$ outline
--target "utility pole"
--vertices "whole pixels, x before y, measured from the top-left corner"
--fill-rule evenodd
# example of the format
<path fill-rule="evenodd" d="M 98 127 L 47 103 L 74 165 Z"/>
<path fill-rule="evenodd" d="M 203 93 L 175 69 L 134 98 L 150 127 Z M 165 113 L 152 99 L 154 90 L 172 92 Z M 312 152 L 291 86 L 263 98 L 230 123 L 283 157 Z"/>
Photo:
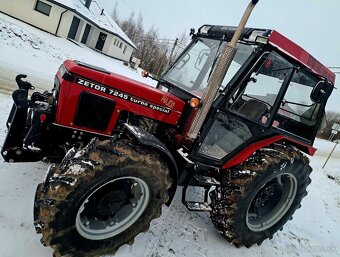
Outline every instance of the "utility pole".
<path fill-rule="evenodd" d="M 340 140 L 335 140 L 335 144 L 329 155 L 326 160 L 322 168 L 324 169 L 328 161 L 332 155 L 336 147 L 340 141 Z"/>
<path fill-rule="evenodd" d="M 178 43 L 178 39 L 177 37 L 171 50 L 171 51 L 168 62 L 168 66 L 171 64 L 172 60 L 173 54 Z"/>

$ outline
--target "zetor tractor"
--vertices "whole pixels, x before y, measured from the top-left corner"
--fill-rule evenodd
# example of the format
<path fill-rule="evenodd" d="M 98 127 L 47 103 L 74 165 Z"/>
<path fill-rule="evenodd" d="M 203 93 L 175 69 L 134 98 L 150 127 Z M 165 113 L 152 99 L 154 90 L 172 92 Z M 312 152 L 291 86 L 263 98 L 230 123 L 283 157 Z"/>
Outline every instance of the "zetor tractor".
<path fill-rule="evenodd" d="M 42 244 L 55 248 L 55 256 L 96 256 L 115 251 L 123 244 L 131 244 L 137 234 L 148 230 L 151 221 L 161 215 L 162 206 L 170 204 L 178 185 L 183 186 L 182 202 L 190 211 L 208 211 L 215 228 L 237 247 L 258 244 L 280 230 L 298 208 L 311 180 L 309 161 L 302 153 L 313 155 L 316 149 L 312 146 L 317 132 L 322 125 L 327 100 L 333 89 L 335 75 L 303 49 L 276 31 L 268 29 L 244 28 L 245 21 L 257 1 L 252 1 L 238 27 L 204 25 L 196 33 L 192 31 L 192 41 L 177 59 L 158 80 L 158 85 L 153 87 L 82 62 L 66 60 L 57 71 L 52 92 L 33 93 L 28 100 L 28 92 L 33 86 L 23 79 L 26 75 L 18 75 L 16 79 L 19 87 L 13 94 L 14 104 L 7 123 L 8 133 L 1 152 L 6 162 L 24 162 L 46 160 L 55 163 L 50 166 L 43 182 L 38 185 L 34 205 L 34 224 L 37 232 L 42 234 Z M 186 199 L 187 189 L 192 186 L 204 188 L 201 199 Z"/>

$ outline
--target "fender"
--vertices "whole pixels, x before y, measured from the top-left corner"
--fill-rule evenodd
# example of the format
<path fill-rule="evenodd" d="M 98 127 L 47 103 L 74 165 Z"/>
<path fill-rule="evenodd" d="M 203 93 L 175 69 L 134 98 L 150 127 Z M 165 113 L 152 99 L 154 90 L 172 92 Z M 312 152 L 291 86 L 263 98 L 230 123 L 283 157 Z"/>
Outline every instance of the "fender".
<path fill-rule="evenodd" d="M 170 205 L 175 194 L 176 193 L 178 177 L 178 171 L 176 162 L 172 154 L 162 142 L 154 136 L 143 129 L 142 128 L 125 123 L 124 125 L 128 133 L 132 135 L 138 140 L 140 144 L 153 148 L 163 156 L 169 165 L 170 175 L 174 182 L 171 188 L 170 189 L 170 198 L 166 204 Z"/>
<path fill-rule="evenodd" d="M 222 169 L 227 169 L 231 167 L 241 163 L 248 159 L 256 150 L 260 149 L 278 141 L 285 140 L 294 144 L 301 150 L 306 153 L 312 156 L 313 156 L 316 150 L 314 147 L 307 145 L 283 135 L 276 135 L 249 145 L 238 154 L 226 162 L 222 167 Z"/>

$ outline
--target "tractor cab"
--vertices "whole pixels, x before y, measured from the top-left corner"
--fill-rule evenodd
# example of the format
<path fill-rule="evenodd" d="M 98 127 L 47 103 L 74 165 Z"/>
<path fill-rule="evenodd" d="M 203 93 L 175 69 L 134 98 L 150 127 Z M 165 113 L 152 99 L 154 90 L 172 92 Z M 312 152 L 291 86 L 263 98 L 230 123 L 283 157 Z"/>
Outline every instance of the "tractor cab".
<path fill-rule="evenodd" d="M 207 164 L 226 168 L 235 164 L 234 157 L 241 158 L 239 153 L 247 149 L 250 145 L 257 144 L 265 145 L 280 140 L 287 140 L 304 152 L 312 155 L 315 150 L 312 146 L 317 132 L 321 125 L 326 102 L 332 91 L 335 78 L 334 74 L 304 50 L 288 39 L 274 30 L 246 28 L 237 44 L 237 51 L 214 98 L 213 102 L 205 121 L 190 157 L 194 160 Z M 235 27 L 205 25 L 200 28 L 198 33 L 194 34 L 192 42 L 164 74 L 162 79 L 170 86 L 168 91 L 179 97 L 187 100 L 193 97 L 202 100 L 217 59 L 232 37 L 236 29 Z M 184 134 L 190 129 L 190 124 L 185 125 Z M 186 116 L 187 124 L 193 119 Z M 191 112 L 192 117 L 197 113 Z M 201 106 L 206 103 L 201 102 Z"/>

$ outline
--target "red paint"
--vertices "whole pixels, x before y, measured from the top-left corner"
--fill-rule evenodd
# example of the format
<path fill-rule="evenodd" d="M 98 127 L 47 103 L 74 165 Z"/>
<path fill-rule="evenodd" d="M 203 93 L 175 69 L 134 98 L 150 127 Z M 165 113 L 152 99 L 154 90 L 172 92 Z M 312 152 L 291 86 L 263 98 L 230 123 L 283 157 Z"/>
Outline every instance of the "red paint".
<path fill-rule="evenodd" d="M 316 150 L 316 149 L 311 146 L 292 139 L 287 137 L 288 136 L 281 135 L 277 135 L 257 142 L 252 144 L 251 144 L 234 157 L 225 163 L 222 167 L 222 169 L 226 169 L 237 165 L 244 162 L 245 161 L 257 150 L 267 146 L 273 143 L 277 142 L 281 140 L 286 140 L 303 146 L 307 148 L 310 155 L 313 156 Z"/>
<path fill-rule="evenodd" d="M 57 73 L 60 83 L 60 90 L 56 116 L 56 124 L 64 126 L 76 128 L 98 133 L 105 135 L 110 135 L 113 131 L 121 111 L 125 111 L 129 112 L 156 120 L 173 125 L 176 125 L 181 115 L 185 104 L 182 100 L 166 92 L 142 83 L 114 73 L 107 74 L 78 65 L 73 61 L 67 59 L 63 64 L 69 72 L 73 75 L 87 80 L 93 82 L 98 85 L 103 85 L 108 88 L 133 96 L 134 98 L 166 109 L 170 109 L 170 113 L 164 113 L 118 97 L 104 93 L 100 91 L 72 82 L 67 81 L 62 79 L 60 72 Z M 80 94 L 83 90 L 115 101 L 116 103 L 114 111 L 108 126 L 105 131 L 99 131 L 81 127 L 75 126 L 73 122 L 77 109 L 77 106 Z"/>
<path fill-rule="evenodd" d="M 40 118 L 40 122 L 42 123 L 46 121 L 47 117 L 47 115 L 45 114 L 41 114 L 39 118 Z"/>
<path fill-rule="evenodd" d="M 269 44 L 270 44 L 278 48 L 283 52 L 287 54 L 296 60 L 316 74 L 323 77 L 327 78 L 330 82 L 335 83 L 335 74 L 325 66 L 322 64 L 306 51 L 302 48 L 275 30 L 273 30 L 269 38 Z"/>

